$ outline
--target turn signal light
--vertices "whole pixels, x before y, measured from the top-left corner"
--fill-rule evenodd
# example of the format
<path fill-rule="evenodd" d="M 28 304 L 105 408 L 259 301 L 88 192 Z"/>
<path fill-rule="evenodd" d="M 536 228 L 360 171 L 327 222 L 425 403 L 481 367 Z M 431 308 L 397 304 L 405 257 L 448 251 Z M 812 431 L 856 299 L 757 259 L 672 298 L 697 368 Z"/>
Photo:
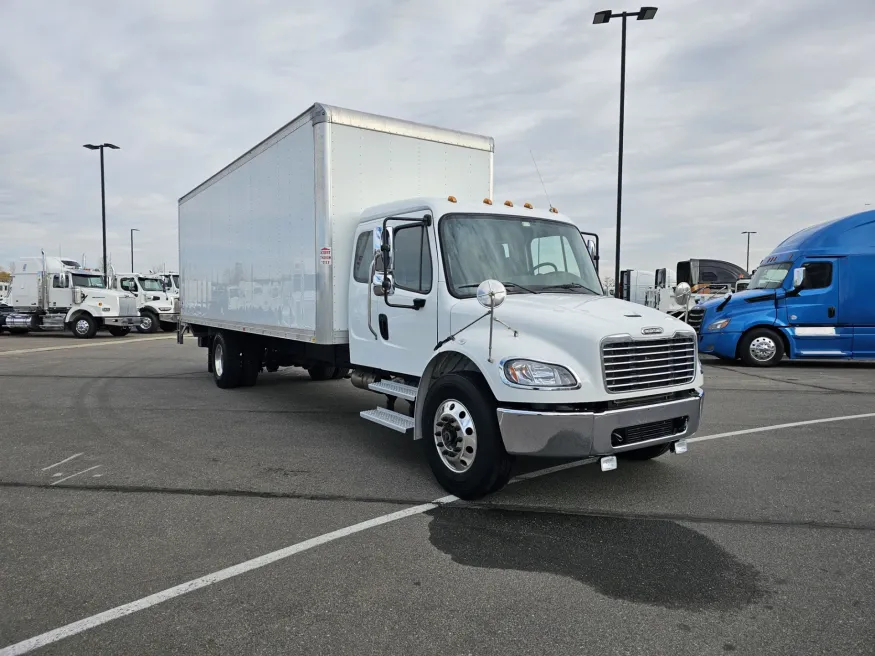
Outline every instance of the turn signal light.
<path fill-rule="evenodd" d="M 492 205 L 493 204 L 491 200 L 488 198 L 484 198 L 483 203 L 488 205 Z"/>

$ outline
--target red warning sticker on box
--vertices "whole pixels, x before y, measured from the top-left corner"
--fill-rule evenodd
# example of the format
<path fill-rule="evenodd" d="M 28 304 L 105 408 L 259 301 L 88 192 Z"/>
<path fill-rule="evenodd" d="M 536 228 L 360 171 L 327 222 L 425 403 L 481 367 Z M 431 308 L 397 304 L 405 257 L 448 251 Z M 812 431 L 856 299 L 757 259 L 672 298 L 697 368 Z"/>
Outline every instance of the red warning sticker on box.
<path fill-rule="evenodd" d="M 331 251 L 330 247 L 323 247 L 320 251 L 320 262 L 326 265 L 330 265 L 332 260 Z"/>

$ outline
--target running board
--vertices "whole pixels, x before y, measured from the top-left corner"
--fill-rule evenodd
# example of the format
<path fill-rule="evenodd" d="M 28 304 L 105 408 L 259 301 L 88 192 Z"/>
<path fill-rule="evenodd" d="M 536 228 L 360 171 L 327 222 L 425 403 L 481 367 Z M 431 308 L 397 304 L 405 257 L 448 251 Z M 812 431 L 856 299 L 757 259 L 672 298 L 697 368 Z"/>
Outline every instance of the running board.
<path fill-rule="evenodd" d="M 413 418 L 403 414 L 384 408 L 377 408 L 372 410 L 364 411 L 360 413 L 361 418 L 378 424 L 402 433 L 406 433 L 415 427 L 415 422 Z"/>
<path fill-rule="evenodd" d="M 417 394 L 417 388 L 412 386 L 397 382 L 384 380 L 379 382 L 369 383 L 368 388 L 372 391 L 403 399 L 407 401 L 414 401 Z"/>

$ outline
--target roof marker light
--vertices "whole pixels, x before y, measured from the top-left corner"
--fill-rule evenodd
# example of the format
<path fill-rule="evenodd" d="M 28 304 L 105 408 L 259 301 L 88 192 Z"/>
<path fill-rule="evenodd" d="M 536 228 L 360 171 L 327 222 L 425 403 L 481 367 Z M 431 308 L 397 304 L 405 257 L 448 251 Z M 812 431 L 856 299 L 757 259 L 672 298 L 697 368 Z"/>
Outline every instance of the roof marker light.
<path fill-rule="evenodd" d="M 513 207 L 513 203 L 509 200 L 506 200 L 504 203 L 504 205 L 509 207 Z"/>
<path fill-rule="evenodd" d="M 483 203 L 488 205 L 492 205 L 493 204 L 491 199 L 487 198 L 484 198 Z"/>
<path fill-rule="evenodd" d="M 557 208 L 553 207 L 551 207 L 549 211 L 553 213 L 558 214 L 558 212 Z"/>
<path fill-rule="evenodd" d="M 449 202 L 456 203 L 457 201 L 456 197 L 451 195 L 447 197 L 447 199 Z"/>
<path fill-rule="evenodd" d="M 533 209 L 533 205 L 530 203 L 526 202 L 524 205 L 525 208 L 529 209 Z"/>

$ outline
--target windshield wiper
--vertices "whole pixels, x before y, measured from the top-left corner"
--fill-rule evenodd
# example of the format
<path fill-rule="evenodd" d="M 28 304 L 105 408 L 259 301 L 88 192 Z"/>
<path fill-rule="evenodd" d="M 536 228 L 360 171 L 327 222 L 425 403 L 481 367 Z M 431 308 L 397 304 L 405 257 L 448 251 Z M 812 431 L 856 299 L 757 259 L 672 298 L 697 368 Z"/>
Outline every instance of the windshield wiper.
<path fill-rule="evenodd" d="M 566 290 L 575 289 L 581 289 L 595 295 L 603 295 L 579 283 L 575 282 L 570 282 L 568 283 L 549 285 L 542 287 L 541 291 L 544 291 L 548 289 L 562 289 Z"/>
<path fill-rule="evenodd" d="M 540 293 L 533 290 L 513 282 L 502 282 L 501 284 L 508 287 L 516 288 L 529 293 L 535 294 Z M 474 288 L 479 287 L 480 283 L 475 283 L 473 284 L 467 284 L 459 286 L 458 289 Z"/>

